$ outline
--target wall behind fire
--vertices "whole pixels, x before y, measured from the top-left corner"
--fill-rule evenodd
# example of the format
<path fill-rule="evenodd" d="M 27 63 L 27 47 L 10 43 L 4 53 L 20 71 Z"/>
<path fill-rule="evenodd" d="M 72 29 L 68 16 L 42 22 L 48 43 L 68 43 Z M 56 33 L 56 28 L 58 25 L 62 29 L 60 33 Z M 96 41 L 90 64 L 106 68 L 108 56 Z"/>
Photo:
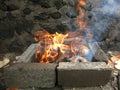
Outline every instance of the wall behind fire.
<path fill-rule="evenodd" d="M 34 32 L 41 29 L 45 29 L 49 32 L 52 33 L 57 32 L 62 33 L 66 32 L 70 30 L 74 30 L 74 26 L 73 23 L 77 15 L 76 6 L 77 0 L 0 0 L 0 53 L 13 52 L 23 52 L 30 44 L 34 42 L 33 38 Z M 115 44 L 119 46 L 120 46 L 120 25 L 120 21 L 117 17 L 118 20 L 114 19 L 110 28 L 108 26 L 107 30 L 108 28 L 110 32 L 109 33 L 105 33 L 103 38 L 101 39 L 108 43 L 109 44 L 113 45 L 114 42 L 116 42 Z M 98 5 L 101 0 L 86 0 L 87 2 L 87 3 L 86 7 L 83 8 L 86 13 L 86 17 L 88 18 L 88 22 L 91 17 L 92 17 L 90 11 L 91 13 L 92 8 L 93 8 Z M 106 47 L 104 48 L 108 48 L 110 47 Z"/>

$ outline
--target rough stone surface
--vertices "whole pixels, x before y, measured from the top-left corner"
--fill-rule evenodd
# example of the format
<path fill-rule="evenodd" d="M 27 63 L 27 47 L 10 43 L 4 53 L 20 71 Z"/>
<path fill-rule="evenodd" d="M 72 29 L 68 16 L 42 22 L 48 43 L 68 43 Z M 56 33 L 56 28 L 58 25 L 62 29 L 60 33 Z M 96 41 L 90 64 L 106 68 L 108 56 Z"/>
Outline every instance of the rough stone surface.
<path fill-rule="evenodd" d="M 58 84 L 66 87 L 77 87 L 92 86 L 97 86 L 104 85 L 110 80 L 111 74 L 111 68 L 108 67 L 105 63 L 101 62 L 84 63 L 70 63 L 66 62 L 68 63 L 61 62 L 63 63 L 59 63 L 59 67 L 57 67 L 58 71 L 57 70 L 58 76 Z"/>
<path fill-rule="evenodd" d="M 25 88 L 32 87 L 51 88 L 55 86 L 56 78 L 56 74 L 55 70 L 56 68 L 56 64 L 47 64 L 33 63 L 29 63 L 25 64 L 19 63 L 21 64 L 16 64 L 5 68 L 4 71 L 4 81 L 6 86 L 8 87 L 12 87 Z"/>
<path fill-rule="evenodd" d="M 118 89 L 120 89 L 120 72 L 119 70 L 118 81 Z"/>
<path fill-rule="evenodd" d="M 106 84 L 105 86 L 93 87 L 85 87 L 73 88 L 64 88 L 64 90 L 114 90 L 114 89 L 111 85 L 110 83 Z"/>
<path fill-rule="evenodd" d="M 52 88 L 32 88 L 20 89 L 21 90 L 63 90 L 62 87 L 56 87 Z"/>
<path fill-rule="evenodd" d="M 22 54 L 17 62 L 19 63 L 23 63 L 21 62 L 26 63 L 33 61 L 35 59 L 33 57 L 38 46 L 38 44 L 33 44 L 29 46 L 26 51 Z M 33 59 L 33 60 L 32 61 L 32 59 Z"/>

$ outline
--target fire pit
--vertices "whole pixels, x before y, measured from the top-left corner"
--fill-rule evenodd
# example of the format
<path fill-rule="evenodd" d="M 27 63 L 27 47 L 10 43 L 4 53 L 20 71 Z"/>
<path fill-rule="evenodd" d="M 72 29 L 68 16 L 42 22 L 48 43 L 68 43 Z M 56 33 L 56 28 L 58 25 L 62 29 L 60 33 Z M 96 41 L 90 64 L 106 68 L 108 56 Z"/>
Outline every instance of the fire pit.
<path fill-rule="evenodd" d="M 28 48 L 21 56 L 17 63 L 10 66 L 4 68 L 3 75 L 3 80 L 4 78 L 3 84 L 4 82 L 5 86 L 10 87 L 27 88 L 32 87 L 49 88 L 53 88 L 57 86 L 66 87 L 92 87 L 104 85 L 108 83 L 110 79 L 112 69 L 104 62 L 82 62 L 78 63 L 72 62 L 60 62 L 59 64 L 53 63 L 37 63 L 33 62 L 35 58 L 32 57 L 35 57 L 35 52 L 37 48 L 38 44 L 33 44 L 28 47 Z"/>
<path fill-rule="evenodd" d="M 112 75 L 113 73 L 112 74 L 113 69 L 107 65 L 111 63 L 112 63 L 113 67 L 114 67 L 116 60 L 119 64 L 119 61 L 117 61 L 119 57 L 117 55 L 117 60 L 113 58 L 115 57 L 109 58 L 99 46 L 98 42 L 99 42 L 102 35 L 100 35 L 104 32 L 103 30 L 110 24 L 105 25 L 105 27 L 101 28 L 97 27 L 100 25 L 105 23 L 102 22 L 109 22 L 110 18 L 106 16 L 107 10 L 102 14 L 100 14 L 101 10 L 99 11 L 99 5 L 98 7 L 98 12 L 96 12 L 97 9 L 93 9 L 90 16 L 85 16 L 86 10 L 86 4 L 85 0 L 78 0 L 77 4 L 76 13 L 77 16 L 74 20 L 73 18 L 75 30 L 70 30 L 69 32 L 59 33 L 57 32 L 53 34 L 50 33 L 46 30 L 42 28 L 34 34 L 34 39 L 37 43 L 38 44 L 33 44 L 29 46 L 27 50 L 22 54 L 17 62 L 11 65 L 7 66 L 2 69 L 2 73 L 0 73 L 0 74 L 3 78 L 1 79 L 1 83 L 7 87 L 28 88 L 34 87 L 35 88 L 37 87 L 43 90 L 50 90 L 57 89 L 61 90 L 63 88 L 67 90 L 67 88 L 71 88 L 74 90 L 74 88 L 80 88 L 91 87 L 87 89 L 89 89 L 92 87 L 98 87 L 107 86 L 105 85 L 111 86 L 112 79 L 114 75 Z M 97 32 L 96 28 L 100 29 L 100 34 L 97 33 Z M 110 1 L 107 8 L 111 6 L 111 1 Z M 103 20 L 99 20 L 101 21 L 96 22 L 98 18 Z M 70 17 L 69 13 L 66 13 L 68 17 Z M 120 68 L 119 65 L 116 65 L 117 68 Z M 55 13 L 55 16 L 60 13 L 58 12 L 59 13 Z M 99 17 L 100 15 L 104 16 L 105 17 Z M 107 17 L 105 20 L 102 18 Z M 98 90 L 97 88 L 95 89 L 91 89 L 94 90 Z M 91 25 L 91 22 L 95 22 L 93 23 Z M 107 7 L 103 7 L 103 9 L 105 8 Z M 100 7 L 101 8 L 101 4 Z"/>

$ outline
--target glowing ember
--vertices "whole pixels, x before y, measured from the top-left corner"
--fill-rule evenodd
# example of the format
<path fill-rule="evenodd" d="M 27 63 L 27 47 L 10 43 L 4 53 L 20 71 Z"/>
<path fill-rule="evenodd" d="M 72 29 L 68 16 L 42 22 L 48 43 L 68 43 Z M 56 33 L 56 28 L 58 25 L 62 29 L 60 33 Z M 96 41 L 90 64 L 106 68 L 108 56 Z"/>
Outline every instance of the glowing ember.
<path fill-rule="evenodd" d="M 86 5 L 86 2 L 83 0 L 78 0 L 77 10 L 79 11 L 79 14 L 76 19 L 76 24 L 77 24 L 79 28 L 80 29 L 73 32 L 70 32 L 66 34 L 60 34 L 56 32 L 55 34 L 51 34 L 49 33 L 45 30 L 41 30 L 36 32 L 34 36 L 34 40 L 39 43 L 39 46 L 36 52 L 36 62 L 45 63 L 58 62 L 62 61 L 62 59 L 66 58 L 71 61 L 73 62 L 80 61 L 86 62 L 87 60 L 84 56 L 89 54 L 90 50 L 89 52 L 89 47 L 87 46 L 85 42 L 85 37 L 80 33 L 83 31 L 90 37 L 92 37 L 92 35 L 89 30 L 90 29 L 85 29 L 87 22 L 86 24 L 85 18 L 85 14 L 82 10 L 82 7 Z"/>

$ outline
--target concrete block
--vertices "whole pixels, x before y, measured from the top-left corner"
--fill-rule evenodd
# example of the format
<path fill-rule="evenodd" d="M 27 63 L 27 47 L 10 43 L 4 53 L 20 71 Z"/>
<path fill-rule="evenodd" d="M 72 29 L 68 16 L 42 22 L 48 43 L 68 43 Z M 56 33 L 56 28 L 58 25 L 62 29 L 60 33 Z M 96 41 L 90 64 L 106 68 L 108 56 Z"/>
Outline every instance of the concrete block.
<path fill-rule="evenodd" d="M 57 64 L 52 64 L 54 63 L 48 64 L 32 63 L 18 63 L 20 64 L 16 64 L 8 67 L 4 69 L 4 81 L 6 86 L 9 87 L 16 87 L 21 88 L 34 87 L 49 88 L 54 87 L 56 82 L 56 68 Z"/>
<path fill-rule="evenodd" d="M 62 87 L 58 87 L 48 88 L 36 88 L 32 87 L 34 88 L 21 89 L 18 90 L 63 90 Z"/>
<path fill-rule="evenodd" d="M 32 61 L 36 58 L 34 58 L 35 52 L 38 46 L 38 44 L 31 44 L 27 49 L 21 56 L 18 60 L 17 63 L 27 63 Z"/>
<path fill-rule="evenodd" d="M 62 85 L 64 87 L 84 87 L 99 86 L 104 85 L 110 80 L 111 74 L 112 69 L 103 62 L 87 62 L 79 63 L 65 62 L 61 62 L 57 68 L 58 80 L 58 85 Z"/>

